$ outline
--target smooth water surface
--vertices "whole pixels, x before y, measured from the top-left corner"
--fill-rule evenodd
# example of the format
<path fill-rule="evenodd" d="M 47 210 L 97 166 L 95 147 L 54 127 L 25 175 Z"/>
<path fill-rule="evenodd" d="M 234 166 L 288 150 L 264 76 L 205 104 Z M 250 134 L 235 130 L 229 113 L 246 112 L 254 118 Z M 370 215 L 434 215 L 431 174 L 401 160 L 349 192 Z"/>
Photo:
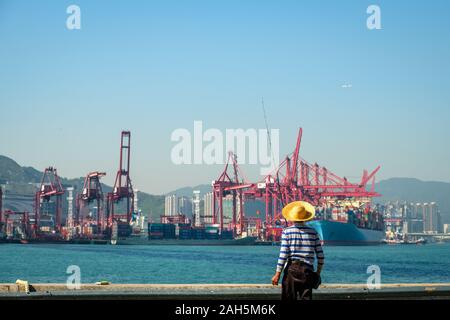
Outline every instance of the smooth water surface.
<path fill-rule="evenodd" d="M 89 283 L 104 280 L 114 283 L 269 283 L 275 269 L 279 248 L 268 246 L 139 246 L 84 245 L 0 244 L 0 283 L 14 282 L 18 279 L 24 279 L 36 283 L 65 283 L 68 276 L 66 272 L 69 265 L 78 265 L 81 269 L 81 283 Z M 450 282 L 450 244 L 442 244 L 352 247 L 324 247 L 326 263 L 322 277 L 324 283 L 365 283 L 368 276 L 367 269 L 370 265 L 378 265 L 381 269 L 381 279 L 383 283 L 407 283 Z"/>

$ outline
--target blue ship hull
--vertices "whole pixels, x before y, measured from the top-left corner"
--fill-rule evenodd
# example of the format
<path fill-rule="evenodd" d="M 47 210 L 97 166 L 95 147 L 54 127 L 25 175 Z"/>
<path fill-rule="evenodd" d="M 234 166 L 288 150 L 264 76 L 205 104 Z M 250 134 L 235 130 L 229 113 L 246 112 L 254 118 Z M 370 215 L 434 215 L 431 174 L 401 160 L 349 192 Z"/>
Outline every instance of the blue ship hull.
<path fill-rule="evenodd" d="M 333 245 L 377 245 L 382 243 L 382 241 L 385 237 L 384 231 L 367 229 L 359 228 L 353 224 L 334 221 L 320 220 L 315 220 L 307 223 L 307 225 L 313 228 L 318 232 L 321 239 L 324 244 Z"/>

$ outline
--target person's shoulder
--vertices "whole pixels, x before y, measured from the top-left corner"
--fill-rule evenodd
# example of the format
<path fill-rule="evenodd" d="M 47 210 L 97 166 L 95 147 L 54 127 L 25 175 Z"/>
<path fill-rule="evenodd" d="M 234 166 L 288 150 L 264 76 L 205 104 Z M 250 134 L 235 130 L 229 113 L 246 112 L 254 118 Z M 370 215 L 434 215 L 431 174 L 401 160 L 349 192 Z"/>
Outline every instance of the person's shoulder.
<path fill-rule="evenodd" d="M 288 228 L 298 229 L 306 231 L 316 232 L 317 231 L 313 228 L 307 225 L 303 224 L 304 225 L 299 225 L 294 224 Z"/>
<path fill-rule="evenodd" d="M 306 234 L 310 236 L 317 237 L 318 235 L 318 234 L 317 230 L 312 227 L 305 225 L 298 227 L 299 231 Z"/>
<path fill-rule="evenodd" d="M 317 233 L 316 229 L 315 229 L 312 227 L 306 225 L 305 224 L 304 229 L 310 231 L 314 233 Z"/>
<path fill-rule="evenodd" d="M 318 233 L 316 229 L 310 226 L 305 226 L 305 227 L 308 231 L 317 235 Z"/>
<path fill-rule="evenodd" d="M 315 235 L 317 234 L 317 231 L 313 228 L 306 225 L 299 225 L 293 224 L 293 225 L 286 227 L 283 231 L 283 232 L 288 233 L 305 233 Z"/>

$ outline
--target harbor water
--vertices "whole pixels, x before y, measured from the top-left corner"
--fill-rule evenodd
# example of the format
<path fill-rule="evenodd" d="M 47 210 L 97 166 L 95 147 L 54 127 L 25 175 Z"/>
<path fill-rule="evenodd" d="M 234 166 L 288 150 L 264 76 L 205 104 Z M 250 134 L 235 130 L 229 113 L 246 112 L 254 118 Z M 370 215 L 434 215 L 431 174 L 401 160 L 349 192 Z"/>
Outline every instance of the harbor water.
<path fill-rule="evenodd" d="M 0 244 L 0 283 L 11 283 L 19 279 L 27 280 L 31 283 L 65 283 L 69 274 L 66 273 L 68 267 L 73 265 L 80 266 L 82 283 L 91 283 L 104 280 L 114 283 L 152 284 L 223 283 L 269 283 L 275 269 L 279 248 L 275 246 L 139 246 L 37 244 Z M 366 283 L 368 276 L 367 270 L 369 266 L 376 265 L 381 269 L 381 283 L 420 283 L 443 282 L 450 283 L 450 243 L 444 244 L 410 245 L 386 245 L 362 247 L 341 247 L 325 246 L 326 264 L 322 277 L 324 283 Z"/>

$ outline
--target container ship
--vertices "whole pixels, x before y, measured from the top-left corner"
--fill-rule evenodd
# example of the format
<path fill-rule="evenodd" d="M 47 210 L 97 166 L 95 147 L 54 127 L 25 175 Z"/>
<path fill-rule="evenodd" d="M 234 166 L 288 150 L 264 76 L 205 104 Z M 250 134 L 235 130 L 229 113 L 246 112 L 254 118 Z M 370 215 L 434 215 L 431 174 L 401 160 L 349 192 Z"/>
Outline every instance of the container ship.
<path fill-rule="evenodd" d="M 358 226 L 351 222 L 327 220 L 315 220 L 305 223 L 316 230 L 323 245 L 340 246 L 376 245 L 383 244 L 383 240 L 385 239 L 385 232 L 380 229 L 372 229 Z M 280 235 L 273 237 L 274 241 L 257 241 L 256 244 L 261 245 L 279 245 L 283 228 L 279 227 L 271 231 Z"/>
<path fill-rule="evenodd" d="M 368 245 L 381 244 L 383 239 L 385 239 L 384 222 L 382 213 L 376 207 L 372 209 L 368 206 L 363 206 L 359 205 L 355 207 L 341 206 L 330 208 L 319 208 L 317 211 L 317 219 L 306 223 L 317 231 L 322 242 L 329 245 Z"/>
<path fill-rule="evenodd" d="M 315 219 L 306 223 L 309 226 L 315 229 L 319 235 L 322 244 L 327 245 L 351 246 L 360 245 L 378 245 L 384 243 L 385 235 L 385 228 L 382 214 L 377 207 L 373 208 L 362 206 L 357 203 L 358 207 L 336 206 L 330 206 L 326 208 L 316 208 L 316 215 Z M 258 241 L 257 244 L 262 245 L 279 245 L 282 232 L 284 227 L 280 222 L 277 228 L 272 228 L 271 232 L 268 236 L 266 241 Z"/>
<path fill-rule="evenodd" d="M 321 220 L 316 220 L 306 223 L 317 231 L 323 244 L 328 245 L 373 245 L 382 244 L 382 242 L 385 237 L 385 232 L 381 230 L 363 228 L 359 227 L 352 223 L 344 222 Z"/>

